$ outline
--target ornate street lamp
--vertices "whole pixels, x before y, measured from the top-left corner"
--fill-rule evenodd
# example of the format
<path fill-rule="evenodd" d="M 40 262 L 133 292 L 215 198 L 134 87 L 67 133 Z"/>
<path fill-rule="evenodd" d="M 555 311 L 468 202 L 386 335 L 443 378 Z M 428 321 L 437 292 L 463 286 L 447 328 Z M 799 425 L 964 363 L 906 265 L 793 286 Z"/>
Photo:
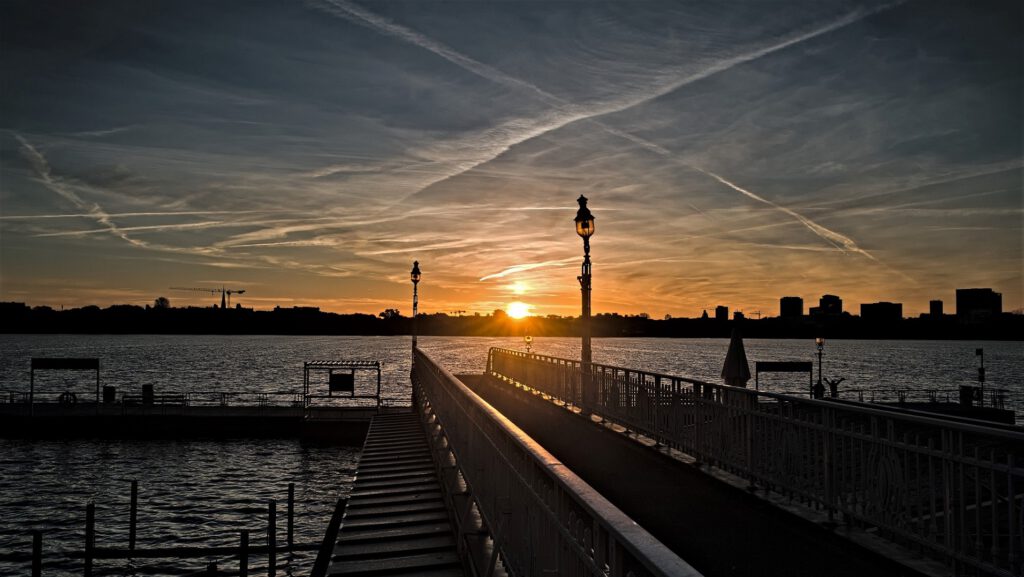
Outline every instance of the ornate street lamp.
<path fill-rule="evenodd" d="M 421 272 L 418 265 L 418 261 L 414 261 L 410 276 L 413 285 L 412 322 L 412 347 L 414 351 L 417 345 L 417 338 L 416 321 L 418 313 L 418 284 L 421 278 Z"/>
<path fill-rule="evenodd" d="M 590 238 L 595 232 L 595 218 L 587 207 L 587 198 L 582 195 L 578 198 L 579 208 L 574 220 L 577 234 L 583 239 L 584 251 L 584 258 L 581 270 L 581 274 L 578 278 L 581 287 L 582 299 L 582 311 L 581 320 L 582 336 L 581 359 L 581 389 L 584 413 L 589 413 L 592 405 L 591 376 L 591 367 L 592 357 L 590 323 L 591 311 L 591 281 Z"/>
<path fill-rule="evenodd" d="M 822 382 L 823 377 L 822 372 L 822 363 L 823 351 L 825 339 L 822 337 L 817 337 L 815 340 L 815 344 L 817 349 L 818 363 L 818 378 L 811 395 L 815 398 L 823 398 L 824 394 L 824 386 Z"/>

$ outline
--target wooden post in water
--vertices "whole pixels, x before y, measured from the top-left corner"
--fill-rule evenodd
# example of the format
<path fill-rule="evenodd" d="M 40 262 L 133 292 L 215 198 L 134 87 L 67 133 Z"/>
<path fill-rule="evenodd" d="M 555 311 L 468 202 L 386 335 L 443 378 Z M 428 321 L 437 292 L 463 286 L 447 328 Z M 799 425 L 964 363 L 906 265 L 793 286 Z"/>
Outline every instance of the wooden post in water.
<path fill-rule="evenodd" d="M 241 533 L 240 545 L 239 572 L 240 577 L 248 577 L 249 535 L 249 530 L 242 530 Z"/>
<path fill-rule="evenodd" d="M 34 530 L 32 533 L 33 540 L 32 549 L 32 566 L 31 573 L 32 577 L 41 577 L 42 551 L 42 532 L 38 530 Z"/>
<path fill-rule="evenodd" d="M 84 556 L 84 573 L 85 577 L 92 577 L 93 554 L 93 550 L 95 542 L 95 507 L 94 502 L 90 501 L 87 503 L 86 514 L 85 547 Z"/>
<path fill-rule="evenodd" d="M 287 519 L 287 542 L 288 550 L 291 551 L 294 544 L 294 497 L 295 483 L 289 483 L 288 488 Z"/>
<path fill-rule="evenodd" d="M 136 543 L 137 523 L 138 489 L 138 481 L 133 479 L 131 483 L 130 502 L 130 514 L 129 537 L 129 550 L 134 551 Z"/>
<path fill-rule="evenodd" d="M 267 534 L 268 544 L 268 577 L 276 577 L 276 501 L 272 499 L 269 502 L 268 536 Z"/>

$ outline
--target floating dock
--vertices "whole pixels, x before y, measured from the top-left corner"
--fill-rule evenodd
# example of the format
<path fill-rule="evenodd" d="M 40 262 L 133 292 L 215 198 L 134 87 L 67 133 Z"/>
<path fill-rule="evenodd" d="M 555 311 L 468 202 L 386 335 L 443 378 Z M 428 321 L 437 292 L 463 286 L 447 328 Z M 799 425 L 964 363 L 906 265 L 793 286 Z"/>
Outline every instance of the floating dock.
<path fill-rule="evenodd" d="M 444 577 L 461 577 L 465 574 L 456 547 L 456 541 L 425 433 L 415 413 L 375 416 L 370 426 L 341 528 L 334 547 L 327 575 L 363 576 L 374 575 Z"/>

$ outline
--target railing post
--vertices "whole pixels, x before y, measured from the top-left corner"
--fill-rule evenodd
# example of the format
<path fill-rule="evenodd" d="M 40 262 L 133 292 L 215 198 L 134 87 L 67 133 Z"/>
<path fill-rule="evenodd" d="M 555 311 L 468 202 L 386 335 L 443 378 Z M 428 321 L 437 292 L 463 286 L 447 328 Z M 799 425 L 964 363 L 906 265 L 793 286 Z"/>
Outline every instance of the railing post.
<path fill-rule="evenodd" d="M 276 577 L 276 555 L 277 551 L 276 528 L 276 501 L 272 499 L 269 501 L 268 522 L 268 532 L 267 536 L 268 548 L 268 577 Z"/>
<path fill-rule="evenodd" d="M 834 516 L 836 497 L 835 498 L 834 457 L 834 428 L 835 424 L 834 413 L 831 408 L 824 408 L 825 437 L 824 457 L 825 463 L 825 496 L 828 519 L 828 523 L 834 523 Z"/>
<path fill-rule="evenodd" d="M 240 577 L 248 577 L 249 538 L 249 530 L 242 530 L 240 537 L 239 568 L 239 573 Z"/>
<path fill-rule="evenodd" d="M 88 577 L 92 576 L 95 535 L 95 506 L 93 501 L 88 501 L 86 508 L 86 521 L 84 559 L 84 576 Z"/>
<path fill-rule="evenodd" d="M 293 537 L 294 533 L 294 503 L 295 483 L 289 483 L 288 488 L 287 519 L 287 544 L 289 552 L 293 549 L 294 545 Z"/>
<path fill-rule="evenodd" d="M 41 577 L 42 555 L 42 533 L 39 529 L 32 531 L 33 542 L 32 543 L 32 554 L 31 571 L 32 577 Z"/>
<path fill-rule="evenodd" d="M 136 543 L 137 519 L 138 493 L 138 480 L 132 480 L 130 494 L 130 508 L 129 531 L 129 550 L 134 551 Z"/>

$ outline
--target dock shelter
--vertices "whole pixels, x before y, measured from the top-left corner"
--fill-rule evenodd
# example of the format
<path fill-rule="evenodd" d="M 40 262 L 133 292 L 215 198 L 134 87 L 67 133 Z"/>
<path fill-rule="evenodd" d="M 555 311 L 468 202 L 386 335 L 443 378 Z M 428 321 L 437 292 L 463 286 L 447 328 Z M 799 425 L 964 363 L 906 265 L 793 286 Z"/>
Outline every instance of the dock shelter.
<path fill-rule="evenodd" d="M 348 398 L 355 399 L 375 399 L 379 409 L 381 396 L 381 366 L 379 361 L 357 360 L 316 360 L 304 362 L 304 397 L 307 407 L 312 399 Z M 376 395 L 356 394 L 355 376 L 358 371 L 376 372 Z M 327 395 L 319 394 L 311 394 L 311 372 L 328 372 L 328 391 Z"/>
<path fill-rule="evenodd" d="M 808 373 L 809 379 L 809 393 L 813 398 L 813 388 L 814 384 L 813 373 L 813 363 L 808 361 L 757 361 L 755 364 L 755 390 L 759 390 L 759 374 L 763 372 L 803 373 L 804 372 Z"/>
<path fill-rule="evenodd" d="M 29 404 L 31 415 L 34 398 L 34 391 L 35 371 L 40 370 L 94 370 L 96 378 L 96 403 L 99 404 L 100 398 L 99 358 L 38 358 L 32 357 L 30 367 L 30 381 Z"/>

